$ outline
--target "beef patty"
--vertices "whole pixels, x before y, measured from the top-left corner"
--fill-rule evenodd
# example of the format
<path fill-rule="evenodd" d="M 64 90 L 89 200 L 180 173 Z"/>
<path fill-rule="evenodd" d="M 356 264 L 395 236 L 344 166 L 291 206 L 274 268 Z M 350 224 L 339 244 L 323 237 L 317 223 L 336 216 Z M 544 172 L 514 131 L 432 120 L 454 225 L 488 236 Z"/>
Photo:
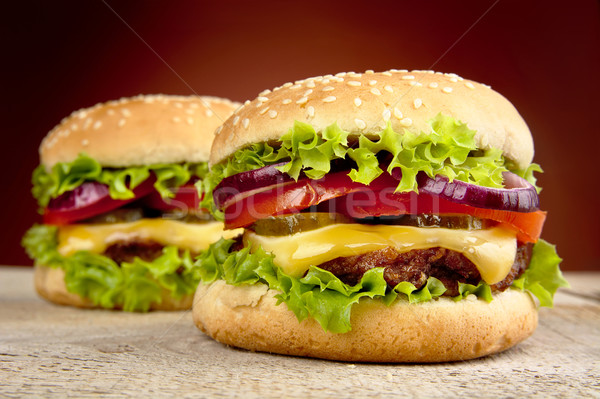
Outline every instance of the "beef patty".
<path fill-rule="evenodd" d="M 412 250 L 401 254 L 391 247 L 359 255 L 347 257 L 340 257 L 317 266 L 331 272 L 347 284 L 354 285 L 358 283 L 365 272 L 373 268 L 384 267 L 384 277 L 389 286 L 393 288 L 399 283 L 405 281 L 412 283 L 418 289 L 422 288 L 430 276 L 437 278 L 443 283 L 447 290 L 443 295 L 450 296 L 458 295 L 458 282 L 476 285 L 481 281 L 480 273 L 474 264 L 462 254 L 458 252 L 439 247 L 424 249 Z M 492 291 L 503 291 L 511 285 L 514 279 L 518 278 L 528 266 L 531 255 L 532 244 L 522 244 L 518 246 L 514 264 L 505 279 L 498 283 L 491 286 Z"/>

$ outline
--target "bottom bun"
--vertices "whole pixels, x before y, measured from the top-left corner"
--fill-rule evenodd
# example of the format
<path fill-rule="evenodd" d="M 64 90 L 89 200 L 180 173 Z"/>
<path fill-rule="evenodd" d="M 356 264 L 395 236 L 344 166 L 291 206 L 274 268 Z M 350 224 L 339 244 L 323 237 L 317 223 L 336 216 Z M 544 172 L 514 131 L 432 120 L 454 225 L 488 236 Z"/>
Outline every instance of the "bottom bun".
<path fill-rule="evenodd" d="M 381 301 L 364 298 L 353 306 L 351 319 L 352 331 L 342 334 L 327 333 L 312 317 L 300 322 L 285 304 L 276 305 L 277 301 L 274 297 L 277 293 L 263 284 L 248 286 L 233 286 L 219 280 L 208 285 L 200 284 L 194 298 L 193 319 L 198 328 L 221 343 L 250 350 L 344 361 L 371 362 L 435 362 L 456 361 L 476 358 L 508 349 L 531 335 L 537 326 L 537 309 L 528 293 L 510 289 L 494 296 L 494 300 L 489 303 L 471 296 L 457 303 L 449 298 L 440 298 L 426 303 L 412 304 L 405 300 L 399 299 L 390 306 L 384 305 Z"/>
<path fill-rule="evenodd" d="M 64 270 L 60 268 L 53 268 L 36 265 L 34 275 L 35 288 L 39 295 L 49 301 L 62 305 L 66 305 L 84 308 L 104 308 L 98 305 L 94 305 L 92 301 L 77 294 L 69 292 L 66 287 L 64 280 L 65 276 Z M 160 303 L 152 303 L 149 310 L 186 310 L 191 308 L 193 297 L 191 294 L 178 299 L 173 298 L 167 290 L 163 290 L 161 294 L 162 300 Z M 120 309 L 116 306 L 115 309 Z"/>

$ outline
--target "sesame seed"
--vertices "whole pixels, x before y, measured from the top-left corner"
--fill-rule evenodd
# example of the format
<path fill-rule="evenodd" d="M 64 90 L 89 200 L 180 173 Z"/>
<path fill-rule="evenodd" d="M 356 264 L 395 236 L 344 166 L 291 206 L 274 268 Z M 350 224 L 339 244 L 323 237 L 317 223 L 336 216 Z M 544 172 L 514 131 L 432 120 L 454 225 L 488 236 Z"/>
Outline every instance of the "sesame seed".
<path fill-rule="evenodd" d="M 445 87 L 441 90 L 445 93 L 451 93 L 453 89 L 450 87 Z"/>
<path fill-rule="evenodd" d="M 118 123 L 118 127 L 123 127 L 125 125 L 126 121 L 123 117 L 122 119 L 120 119 Z"/>
<path fill-rule="evenodd" d="M 334 76 L 339 77 L 343 77 L 347 75 L 347 73 L 345 72 L 342 72 L 338 73 Z"/>
<path fill-rule="evenodd" d="M 186 120 L 186 121 L 189 125 L 193 125 L 194 121 L 195 120 L 191 117 L 188 117 Z"/>
<path fill-rule="evenodd" d="M 314 88 L 315 86 L 315 82 L 311 80 L 312 81 L 309 81 L 306 85 L 306 87 L 310 88 Z"/>
<path fill-rule="evenodd" d="M 412 75 L 405 75 L 401 77 L 403 78 L 401 79 L 406 80 L 412 80 L 416 78 Z"/>
<path fill-rule="evenodd" d="M 327 86 L 323 88 L 323 89 L 321 90 L 325 92 L 334 90 L 334 87 L 330 86 Z"/>
<path fill-rule="evenodd" d="M 421 107 L 423 103 L 421 99 L 419 98 L 418 98 L 414 100 L 413 104 L 415 108 L 416 109 L 417 109 Z"/>
<path fill-rule="evenodd" d="M 266 102 L 270 99 L 268 98 L 263 96 L 259 96 L 258 98 L 257 96 L 257 100 L 261 102 Z"/>
<path fill-rule="evenodd" d="M 267 107 L 263 108 L 259 113 L 261 115 L 265 114 L 269 109 L 268 105 Z"/>
<path fill-rule="evenodd" d="M 484 86 L 486 88 L 491 89 L 491 86 L 486 84 L 482 84 L 482 86 Z"/>
<path fill-rule="evenodd" d="M 458 80 L 456 77 L 452 77 L 451 79 L 450 77 L 450 81 L 455 83 L 459 81 Z"/>
<path fill-rule="evenodd" d="M 271 90 L 267 89 L 265 90 L 263 90 L 260 94 L 259 92 L 259 96 L 265 96 L 270 93 L 271 93 Z"/>
<path fill-rule="evenodd" d="M 109 116 L 113 116 L 115 113 L 115 111 L 113 109 L 109 109 L 108 111 L 107 109 L 107 113 Z"/>
<path fill-rule="evenodd" d="M 389 121 L 391 117 L 391 111 L 389 109 L 385 109 L 382 114 L 382 117 L 385 122 Z"/>
<path fill-rule="evenodd" d="M 243 105 L 245 106 L 249 105 L 251 101 L 250 100 L 246 100 Z"/>
<path fill-rule="evenodd" d="M 177 123 L 181 122 L 181 118 L 176 116 L 172 118 L 172 121 L 175 123 Z"/>
<path fill-rule="evenodd" d="M 176 108 L 182 108 L 183 106 L 181 103 L 177 102 L 173 104 Z"/>
<path fill-rule="evenodd" d="M 330 83 L 330 79 L 329 78 L 326 78 L 322 79 L 321 83 L 324 84 L 328 84 Z"/>
<path fill-rule="evenodd" d="M 79 112 L 77 116 L 79 119 L 83 119 L 87 116 L 87 112 L 83 111 Z"/>
<path fill-rule="evenodd" d="M 371 80 L 370 82 L 369 80 L 369 85 L 371 86 L 375 86 L 373 85 L 377 84 L 377 80 Z"/>
<path fill-rule="evenodd" d="M 290 89 L 293 90 L 303 87 L 299 84 L 294 84 L 296 85 L 291 86 Z"/>
<path fill-rule="evenodd" d="M 392 93 L 394 92 L 393 88 L 389 85 L 386 85 L 384 88 L 387 92 Z"/>
<path fill-rule="evenodd" d="M 92 119 L 91 118 L 87 118 L 85 122 L 84 121 L 83 130 L 87 130 L 92 123 Z"/>
<path fill-rule="evenodd" d="M 391 72 L 387 71 L 386 71 L 382 73 L 382 75 L 387 76 L 392 76 Z"/>
<path fill-rule="evenodd" d="M 126 117 L 130 117 L 131 116 L 131 112 L 126 108 L 123 108 L 121 111 L 122 115 Z"/>
<path fill-rule="evenodd" d="M 357 96 L 354 100 L 354 102 L 355 106 L 359 107 L 362 103 L 361 99 L 358 97 Z"/>
<path fill-rule="evenodd" d="M 86 146 L 89 145 L 89 140 L 87 139 L 83 139 L 81 142 L 82 146 Z"/>
<path fill-rule="evenodd" d="M 246 129 L 248 128 L 249 124 L 249 120 L 248 118 L 244 118 L 242 121 L 242 126 Z"/>
<path fill-rule="evenodd" d="M 466 81 L 465 86 L 471 89 L 475 89 L 475 87 L 471 82 L 467 82 Z"/>
<path fill-rule="evenodd" d="M 102 123 L 101 121 L 96 121 L 93 125 L 93 129 L 97 130 L 98 129 L 101 127 Z"/>
<path fill-rule="evenodd" d="M 436 88 L 438 87 L 438 83 L 436 82 L 432 82 L 427 86 L 431 88 Z"/>
<path fill-rule="evenodd" d="M 283 88 L 288 88 L 294 84 L 290 82 L 288 82 L 282 85 Z"/>
<path fill-rule="evenodd" d="M 307 97 L 303 97 L 296 101 L 296 104 L 301 104 L 299 105 L 307 103 L 308 99 Z"/>
<path fill-rule="evenodd" d="M 306 91 L 305 92 L 303 95 L 305 97 L 311 94 L 312 94 L 313 90 L 311 89 L 310 89 Z"/>
<path fill-rule="evenodd" d="M 357 81 L 349 81 L 346 83 L 350 86 L 355 87 L 361 86 L 361 82 Z"/>
<path fill-rule="evenodd" d="M 209 109 L 208 108 L 205 112 L 205 114 L 207 117 L 211 117 L 213 116 L 213 112 Z"/>
<path fill-rule="evenodd" d="M 403 118 L 403 114 L 402 113 L 399 109 L 395 107 L 393 111 L 393 115 L 398 119 L 402 119 Z"/>
<path fill-rule="evenodd" d="M 189 115 L 193 115 L 195 112 L 195 110 L 193 109 L 189 109 L 189 108 L 185 110 L 185 113 Z"/>
<path fill-rule="evenodd" d="M 315 110 L 313 106 L 309 106 L 307 109 L 308 116 L 310 117 L 314 117 L 315 113 Z"/>
<path fill-rule="evenodd" d="M 72 124 L 71 126 L 71 130 L 76 131 L 78 130 L 79 126 L 76 124 Z"/>
<path fill-rule="evenodd" d="M 278 114 L 277 111 L 273 110 L 270 110 L 268 113 L 269 117 L 272 119 L 276 118 Z"/>
<path fill-rule="evenodd" d="M 329 96 L 325 98 L 322 101 L 326 103 L 328 103 L 336 101 L 337 98 L 334 96 Z"/>
<path fill-rule="evenodd" d="M 364 129 L 366 128 L 366 124 L 363 120 L 356 118 L 354 121 L 356 125 L 359 129 Z"/>
<path fill-rule="evenodd" d="M 376 88 L 372 88 L 370 91 L 372 94 L 377 95 L 378 95 L 378 96 L 382 94 L 380 90 Z"/>
<path fill-rule="evenodd" d="M 191 108 L 196 109 L 200 106 L 196 103 L 190 103 L 189 106 Z"/>
<path fill-rule="evenodd" d="M 401 125 L 407 127 L 412 125 L 412 119 L 408 118 L 404 118 L 400 120 Z"/>
<path fill-rule="evenodd" d="M 365 74 L 374 74 L 374 71 L 372 70 L 367 70 L 366 69 Z"/>
<path fill-rule="evenodd" d="M 238 123 L 240 118 L 238 117 L 240 116 L 236 116 L 234 117 L 232 122 L 234 126 L 238 124 L 236 123 Z"/>
<path fill-rule="evenodd" d="M 293 101 L 290 99 L 284 99 L 282 102 L 282 104 L 286 105 L 291 103 Z"/>

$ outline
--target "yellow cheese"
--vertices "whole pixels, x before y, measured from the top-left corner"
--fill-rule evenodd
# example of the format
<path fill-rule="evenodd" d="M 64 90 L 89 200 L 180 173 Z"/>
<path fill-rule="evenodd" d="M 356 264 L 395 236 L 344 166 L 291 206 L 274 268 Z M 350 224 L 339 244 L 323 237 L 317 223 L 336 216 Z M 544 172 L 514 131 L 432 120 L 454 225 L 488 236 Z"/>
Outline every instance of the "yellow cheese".
<path fill-rule="evenodd" d="M 259 245 L 266 251 L 275 254 L 275 261 L 287 274 L 298 277 L 303 275 L 310 265 L 317 265 L 339 257 L 345 257 L 362 254 L 391 246 L 400 252 L 407 252 L 414 249 L 423 249 L 435 247 L 442 247 L 459 252 L 475 264 L 479 271 L 483 280 L 489 284 L 494 284 L 504 279 L 513 265 L 517 248 L 515 234 L 509 230 L 497 227 L 483 230 L 464 230 L 440 228 L 423 228 L 407 226 L 368 225 L 356 224 L 335 224 L 321 228 L 288 236 L 262 236 L 247 230 L 245 238 L 255 250 Z"/>
<path fill-rule="evenodd" d="M 109 224 L 77 224 L 59 227 L 58 234 L 58 250 L 61 255 L 68 256 L 79 250 L 84 250 L 96 253 L 103 253 L 108 246 L 117 241 L 150 240 L 166 246 L 173 245 L 196 253 L 207 248 L 212 243 L 219 240 L 223 236 L 229 238 L 241 233 L 241 229 L 224 232 L 222 222 L 211 222 L 194 224 L 174 220 L 158 219 L 143 219 L 133 222 Z"/>

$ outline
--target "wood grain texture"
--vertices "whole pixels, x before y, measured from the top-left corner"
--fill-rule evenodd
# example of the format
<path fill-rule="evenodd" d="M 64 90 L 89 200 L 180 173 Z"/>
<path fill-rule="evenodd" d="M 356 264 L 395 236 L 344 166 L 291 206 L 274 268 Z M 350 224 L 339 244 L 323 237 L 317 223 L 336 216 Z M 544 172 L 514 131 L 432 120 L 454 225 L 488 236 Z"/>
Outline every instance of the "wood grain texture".
<path fill-rule="evenodd" d="M 540 325 L 532 337 L 514 348 L 498 355 L 471 361 L 429 365 L 353 364 L 249 352 L 226 347 L 209 339 L 193 326 L 190 312 L 157 312 L 146 314 L 134 314 L 100 310 L 84 310 L 53 305 L 38 298 L 33 290 L 32 273 L 29 269 L 0 267 L 0 397 L 36 396 L 41 397 L 112 397 L 135 396 L 166 397 L 317 397 L 512 397 L 528 396 L 549 397 L 600 397 L 600 273 L 566 274 L 574 288 L 557 293 L 555 308 L 540 310 Z"/>

